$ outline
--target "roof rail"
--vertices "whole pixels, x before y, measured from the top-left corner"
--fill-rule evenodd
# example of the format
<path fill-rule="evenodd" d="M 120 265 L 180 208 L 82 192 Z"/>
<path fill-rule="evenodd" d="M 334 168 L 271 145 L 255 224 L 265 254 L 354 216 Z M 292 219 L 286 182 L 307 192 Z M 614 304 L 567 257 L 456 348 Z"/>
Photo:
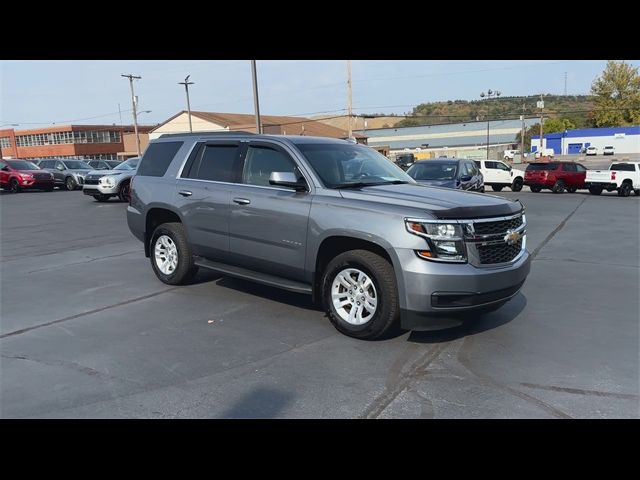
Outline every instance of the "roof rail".
<path fill-rule="evenodd" d="M 223 131 L 211 132 L 204 131 L 200 132 L 187 133 L 189 132 L 181 133 L 169 133 L 161 134 L 158 138 L 178 136 L 194 136 L 215 135 L 219 135 L 221 136 L 238 134 L 247 135 L 256 135 L 255 133 L 246 131 Z"/>

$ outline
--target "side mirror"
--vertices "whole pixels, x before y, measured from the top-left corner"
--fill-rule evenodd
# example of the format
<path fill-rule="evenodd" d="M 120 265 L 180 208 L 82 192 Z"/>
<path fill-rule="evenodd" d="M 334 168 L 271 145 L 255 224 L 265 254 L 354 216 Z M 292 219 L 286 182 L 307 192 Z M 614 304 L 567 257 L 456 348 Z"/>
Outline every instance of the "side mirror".
<path fill-rule="evenodd" d="M 460 180 L 464 182 L 467 182 L 471 180 L 472 178 L 472 176 L 470 175 L 466 175 L 461 177 L 460 176 Z"/>
<path fill-rule="evenodd" d="M 60 171 L 63 171 L 64 169 L 64 167 L 60 165 L 56 165 L 56 167 L 55 168 Z"/>
<path fill-rule="evenodd" d="M 0 169 L 3 171 L 9 171 L 9 167 L 7 166 L 5 166 Z"/>
<path fill-rule="evenodd" d="M 292 172 L 271 172 L 269 180 L 269 184 L 272 185 L 293 188 L 297 191 L 307 191 L 308 187 L 305 181 L 298 181 L 295 174 Z"/>

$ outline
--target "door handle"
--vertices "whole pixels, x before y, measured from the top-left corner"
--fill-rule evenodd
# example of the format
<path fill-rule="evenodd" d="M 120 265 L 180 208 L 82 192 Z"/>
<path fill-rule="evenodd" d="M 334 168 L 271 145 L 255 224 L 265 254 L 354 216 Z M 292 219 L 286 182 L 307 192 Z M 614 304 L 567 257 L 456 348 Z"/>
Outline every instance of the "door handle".
<path fill-rule="evenodd" d="M 188 197 L 192 195 L 192 192 L 187 190 L 182 190 L 178 192 L 181 195 L 185 197 Z"/>
<path fill-rule="evenodd" d="M 240 205 L 247 205 L 251 203 L 251 202 L 249 199 L 236 197 L 237 198 L 233 198 L 233 202 Z"/>

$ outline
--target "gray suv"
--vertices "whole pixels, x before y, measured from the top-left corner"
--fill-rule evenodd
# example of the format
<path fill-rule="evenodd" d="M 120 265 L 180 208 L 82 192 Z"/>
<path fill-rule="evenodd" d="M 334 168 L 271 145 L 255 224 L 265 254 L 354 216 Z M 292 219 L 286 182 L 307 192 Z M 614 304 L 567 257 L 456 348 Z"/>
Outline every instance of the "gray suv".
<path fill-rule="evenodd" d="M 341 140 L 304 136 L 273 136 L 238 132 L 163 135 L 149 144 L 131 186 L 127 217 L 130 230 L 143 244 L 157 278 L 171 286 L 190 282 L 199 267 L 309 295 L 322 305 L 334 326 L 343 334 L 362 339 L 375 339 L 398 327 L 413 330 L 437 329 L 460 324 L 464 318 L 499 308 L 520 290 L 530 270 L 530 261 L 526 246 L 526 219 L 520 202 L 493 196 L 419 185 L 397 166 L 371 148 Z"/>
<path fill-rule="evenodd" d="M 48 171 L 54 175 L 55 186 L 69 190 L 74 190 L 78 188 L 82 188 L 86 174 L 92 170 L 91 166 L 82 160 L 68 159 L 44 159 L 38 161 L 37 164 L 40 168 Z"/>
<path fill-rule="evenodd" d="M 135 174 L 139 163 L 140 157 L 133 157 L 119 164 L 110 170 L 95 170 L 91 171 L 87 174 L 83 188 L 83 193 L 92 197 L 99 202 L 106 202 L 112 197 L 117 197 L 124 202 L 129 202 L 129 191 L 131 179 Z"/>

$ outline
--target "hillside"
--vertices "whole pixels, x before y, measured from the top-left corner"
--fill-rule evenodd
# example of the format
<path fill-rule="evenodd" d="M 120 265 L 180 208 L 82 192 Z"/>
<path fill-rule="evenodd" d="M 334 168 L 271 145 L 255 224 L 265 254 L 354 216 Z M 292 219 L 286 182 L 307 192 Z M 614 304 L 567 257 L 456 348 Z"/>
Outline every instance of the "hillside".
<path fill-rule="evenodd" d="M 394 126 L 396 123 L 405 118 L 404 116 L 386 116 L 382 114 L 373 118 L 367 118 L 365 119 L 361 116 L 357 116 L 352 119 L 352 130 L 364 130 L 364 120 L 367 120 L 367 129 L 385 128 Z M 346 130 L 348 129 L 347 115 L 344 115 L 336 118 L 336 116 L 317 116 L 312 118 L 329 125 Z"/>
<path fill-rule="evenodd" d="M 536 102 L 541 99 L 539 95 L 524 97 L 503 97 L 473 101 L 459 100 L 442 102 L 424 103 L 417 106 L 412 111 L 405 119 L 398 122 L 395 126 L 400 127 L 462 122 L 486 118 L 487 107 L 491 119 L 502 119 L 519 118 L 523 111 L 523 103 L 525 107 L 526 116 L 537 115 L 539 111 L 536 107 Z M 589 96 L 574 96 L 546 95 L 544 99 L 545 105 L 545 117 L 568 118 L 579 128 L 591 126 L 590 114 L 593 104 L 593 98 Z"/>

